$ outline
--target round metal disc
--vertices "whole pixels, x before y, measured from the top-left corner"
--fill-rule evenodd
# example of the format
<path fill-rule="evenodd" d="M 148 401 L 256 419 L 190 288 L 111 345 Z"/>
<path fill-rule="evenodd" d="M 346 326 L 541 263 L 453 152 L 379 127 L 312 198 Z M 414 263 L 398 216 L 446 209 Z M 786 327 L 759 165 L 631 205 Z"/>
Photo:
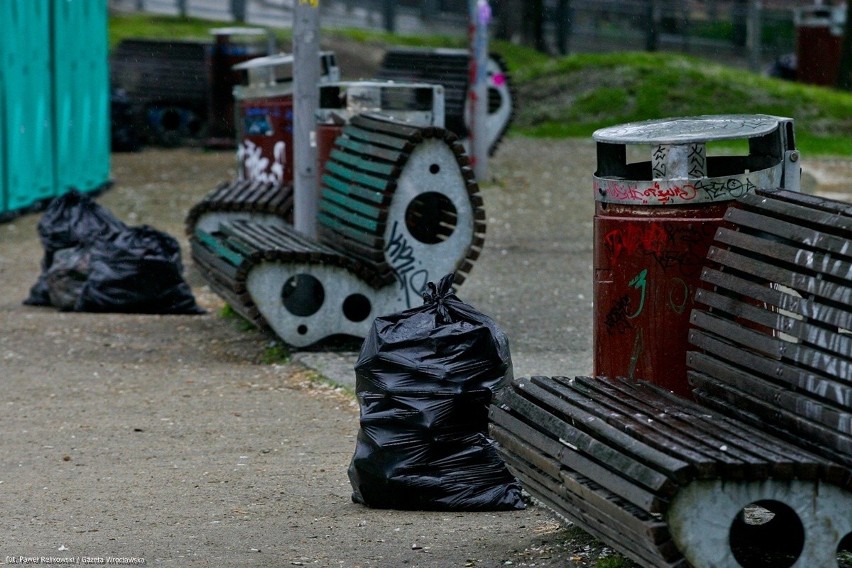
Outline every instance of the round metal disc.
<path fill-rule="evenodd" d="M 624 124 L 597 130 L 593 134 L 593 139 L 598 142 L 618 144 L 683 144 L 705 142 L 715 140 L 746 139 L 764 135 L 776 130 L 780 121 L 789 119 L 766 115 L 705 115 L 701 116 L 651 120 Z"/>

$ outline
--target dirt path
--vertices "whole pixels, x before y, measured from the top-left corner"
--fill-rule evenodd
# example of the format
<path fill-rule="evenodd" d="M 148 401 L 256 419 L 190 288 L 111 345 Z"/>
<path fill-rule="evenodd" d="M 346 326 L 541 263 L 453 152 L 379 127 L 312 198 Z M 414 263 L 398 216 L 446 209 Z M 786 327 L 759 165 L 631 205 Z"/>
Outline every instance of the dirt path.
<path fill-rule="evenodd" d="M 588 559 L 601 547 L 566 538 L 564 529 L 545 511 L 533 506 L 523 512 L 470 514 L 375 511 L 352 503 L 346 473 L 357 431 L 357 405 L 352 397 L 314 380 L 300 365 L 263 363 L 270 341 L 221 316 L 222 301 L 208 291 L 188 264 L 187 276 L 199 303 L 210 311 L 205 316 L 156 316 L 75 314 L 21 305 L 38 274 L 42 252 L 35 229 L 41 215 L 33 214 L 0 226 L 0 361 L 2 389 L 0 480 L 0 562 L 31 556 L 144 558 L 146 563 L 180 566 L 436 566 L 566 565 L 569 558 Z M 150 224 L 179 238 L 185 250 L 182 223 L 186 210 L 219 182 L 234 174 L 232 155 L 183 149 L 113 156 L 114 187 L 98 200 L 128 224 Z M 518 291 L 498 292 L 506 277 L 490 281 L 499 270 L 483 261 L 482 284 L 469 286 L 470 294 L 511 315 L 521 304 L 501 305 Z M 490 238 L 497 259 L 509 245 L 503 214 L 494 211 Z M 518 185 L 530 181 L 514 173 L 491 194 L 519 200 Z"/>
<path fill-rule="evenodd" d="M 187 260 L 187 278 L 199 303 L 210 311 L 202 317 L 71 314 L 21 305 L 38 274 L 42 251 L 36 234 L 37 214 L 0 225 L 0 376 L 3 410 L 0 420 L 0 563 L 29 556 L 143 558 L 147 564 L 182 566 L 562 566 L 593 566 L 602 546 L 563 527 L 546 511 L 534 506 L 522 512 L 473 514 L 376 511 L 352 503 L 346 470 L 354 448 L 358 409 L 351 395 L 317 381 L 300 364 L 264 362 L 271 353 L 269 340 L 221 316 L 222 301 L 208 291 Z M 581 141 L 556 142 L 509 139 L 491 165 L 495 181 L 484 190 L 489 225 L 486 248 L 459 295 L 493 317 L 510 335 L 516 375 L 589 373 L 591 356 L 591 173 L 594 168 L 594 145 Z M 113 173 L 117 185 L 98 200 L 128 224 L 150 224 L 179 238 L 186 252 L 182 221 L 188 209 L 219 182 L 234 175 L 233 154 L 180 149 L 114 156 Z M 344 374 L 352 354 L 330 354 L 341 361 Z"/>

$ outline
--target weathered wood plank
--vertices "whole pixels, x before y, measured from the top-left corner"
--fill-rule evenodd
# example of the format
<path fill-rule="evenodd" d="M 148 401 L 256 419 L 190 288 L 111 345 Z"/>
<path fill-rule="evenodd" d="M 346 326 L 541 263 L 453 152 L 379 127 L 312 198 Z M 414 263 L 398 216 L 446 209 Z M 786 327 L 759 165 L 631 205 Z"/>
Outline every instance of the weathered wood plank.
<path fill-rule="evenodd" d="M 852 329 L 852 307 L 834 304 L 830 306 L 820 302 L 815 298 L 805 298 L 785 292 L 781 289 L 764 280 L 754 281 L 742 278 L 730 272 L 723 272 L 714 268 L 703 268 L 701 280 L 717 287 L 717 291 L 723 289 L 769 305 L 782 310 L 803 316 L 814 322 L 818 322 L 844 329 Z M 705 290 L 699 289 L 695 295 L 696 302 L 701 303 Z"/>

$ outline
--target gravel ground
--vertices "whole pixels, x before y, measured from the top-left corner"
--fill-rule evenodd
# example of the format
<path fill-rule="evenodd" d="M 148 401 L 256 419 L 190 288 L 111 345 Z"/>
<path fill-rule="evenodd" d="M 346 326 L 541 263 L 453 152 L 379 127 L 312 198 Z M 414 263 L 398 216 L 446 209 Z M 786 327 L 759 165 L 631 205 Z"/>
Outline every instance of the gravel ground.
<path fill-rule="evenodd" d="M 179 237 L 187 264 L 186 276 L 200 305 L 209 311 L 204 316 L 159 316 L 75 314 L 21 305 L 39 272 L 41 249 L 35 229 L 40 215 L 28 215 L 0 226 L 0 376 L 3 384 L 0 469 L 0 562 L 10 563 L 23 557 L 117 557 L 143 559 L 146 564 L 185 566 L 594 566 L 595 557 L 612 552 L 564 525 L 538 506 L 511 513 L 433 513 L 372 510 L 352 503 L 346 470 L 354 448 L 359 408 L 349 392 L 319 378 L 317 372 L 341 383 L 352 379 L 352 352 L 297 352 L 291 362 L 269 362 L 271 340 L 221 315 L 223 304 L 195 273 L 187 254 L 182 222 L 187 210 L 218 183 L 235 175 L 233 154 L 185 148 L 115 155 L 112 168 L 115 186 L 98 200 L 128 224 L 148 224 Z M 483 190 L 489 225 L 486 248 L 459 296 L 494 318 L 510 336 L 516 375 L 589 373 L 591 369 L 591 238 L 593 207 L 590 191 L 595 155 L 590 141 L 546 141 L 515 138 L 507 140 L 492 163 L 492 178 Z M 820 185 L 818 175 L 807 173 L 811 189 L 843 195 L 843 182 Z"/>
<path fill-rule="evenodd" d="M 353 504 L 346 470 L 354 448 L 358 410 L 352 395 L 320 380 L 300 363 L 268 363 L 270 340 L 221 315 L 222 301 L 209 292 L 188 259 L 182 223 L 187 210 L 219 182 L 234 175 L 233 154 L 185 148 L 113 155 L 114 186 L 97 200 L 128 224 L 148 224 L 180 238 L 187 264 L 186 276 L 200 305 L 209 310 L 206 316 L 83 315 L 21 305 L 38 275 L 42 251 L 35 231 L 40 215 L 28 215 L 0 226 L 0 356 L 5 407 L 0 420 L 0 508 L 3 512 L 0 562 L 27 557 L 128 557 L 164 565 L 465 566 L 538 565 L 586 565 L 602 548 L 587 538 L 575 538 L 545 510 L 532 506 L 522 512 L 469 514 L 380 511 Z M 484 191 L 489 216 L 488 245 L 460 295 L 503 324 L 517 350 L 516 372 L 555 372 L 561 360 L 572 370 L 589 367 L 589 272 L 591 204 L 585 203 L 593 154 L 591 145 L 509 140 L 493 166 L 496 181 Z M 574 176 L 565 154 L 583 158 L 580 176 Z M 541 167 L 521 169 L 525 156 L 535 155 Z M 564 214 L 584 210 L 583 222 L 569 222 Z M 330 357 L 345 360 L 352 354 L 332 353 Z"/>

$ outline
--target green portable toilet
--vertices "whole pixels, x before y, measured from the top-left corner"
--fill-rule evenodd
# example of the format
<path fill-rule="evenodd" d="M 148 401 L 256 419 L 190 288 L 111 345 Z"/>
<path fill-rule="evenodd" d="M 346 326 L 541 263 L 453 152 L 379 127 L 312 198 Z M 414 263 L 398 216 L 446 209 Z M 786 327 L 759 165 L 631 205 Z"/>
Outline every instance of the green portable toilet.
<path fill-rule="evenodd" d="M 98 0 L 53 0 L 53 48 L 54 140 L 56 187 L 57 194 L 64 194 L 73 188 L 83 192 L 99 189 L 109 179 L 110 159 L 110 101 L 108 67 L 108 23 L 106 2 Z"/>
<path fill-rule="evenodd" d="M 4 209 L 8 211 L 23 209 L 40 200 L 54 196 L 54 169 L 52 133 L 52 95 L 50 33 L 50 0 L 2 0 L 0 4 L 0 49 L 2 56 L 3 93 L 0 111 L 3 115 L 4 158 L 3 163 Z"/>
<path fill-rule="evenodd" d="M 109 91 L 107 45 L 107 0 L 0 0 L 0 218 L 32 208 L 66 192 L 73 187 L 81 191 L 95 191 L 109 183 Z"/>

